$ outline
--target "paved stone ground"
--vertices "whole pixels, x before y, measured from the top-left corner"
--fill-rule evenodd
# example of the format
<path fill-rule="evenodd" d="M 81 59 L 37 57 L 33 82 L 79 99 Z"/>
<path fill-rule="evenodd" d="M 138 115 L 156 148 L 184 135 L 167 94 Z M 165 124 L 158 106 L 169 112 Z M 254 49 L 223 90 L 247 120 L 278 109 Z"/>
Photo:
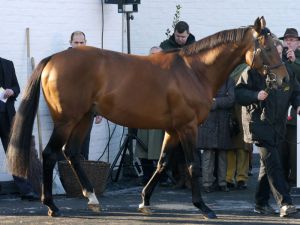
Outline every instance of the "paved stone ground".
<path fill-rule="evenodd" d="M 87 201 L 82 198 L 68 198 L 64 196 L 56 196 L 55 201 L 61 210 L 62 216 L 57 218 L 52 218 L 47 216 L 47 208 L 39 202 L 35 202 L 21 201 L 17 196 L 11 195 L 2 195 L 0 198 L 0 224 L 62 224 L 66 225 L 81 224 L 127 225 L 136 225 L 145 224 L 149 225 L 172 224 L 178 225 L 209 224 L 226 224 L 224 225 L 245 224 L 249 225 L 256 224 L 300 224 L 300 213 L 296 214 L 293 218 L 280 218 L 279 215 L 269 216 L 264 216 L 258 215 L 253 212 L 253 203 L 256 179 L 258 170 L 256 167 L 254 177 L 250 177 L 247 190 L 235 190 L 228 192 L 215 192 L 207 194 L 203 194 L 203 200 L 218 214 L 218 219 L 210 220 L 204 219 L 202 215 L 191 203 L 191 195 L 190 190 L 176 189 L 169 187 L 158 187 L 155 191 L 151 202 L 153 213 L 151 216 L 145 216 L 137 212 L 137 207 L 141 200 L 140 198 L 141 186 L 137 186 L 138 182 L 137 178 L 124 178 L 119 182 L 110 184 L 104 195 L 99 197 L 103 211 L 99 213 L 92 212 L 87 209 Z M 294 203 L 300 207 L 300 197 L 294 196 Z M 272 206 L 276 207 L 275 201 L 271 201 Z"/>

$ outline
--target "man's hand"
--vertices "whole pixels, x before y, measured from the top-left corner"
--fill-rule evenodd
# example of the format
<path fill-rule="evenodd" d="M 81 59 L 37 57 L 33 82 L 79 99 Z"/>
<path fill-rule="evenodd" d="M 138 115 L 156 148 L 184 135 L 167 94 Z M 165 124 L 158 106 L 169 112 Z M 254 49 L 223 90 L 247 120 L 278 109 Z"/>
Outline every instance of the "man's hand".
<path fill-rule="evenodd" d="M 4 94 L 4 98 L 8 98 L 14 95 L 14 93 L 12 89 L 6 89 Z"/>
<path fill-rule="evenodd" d="M 262 90 L 258 93 L 257 99 L 258 97 L 258 100 L 262 101 L 266 99 L 268 97 L 268 93 L 266 91 Z"/>
<path fill-rule="evenodd" d="M 294 62 L 296 59 L 294 51 L 292 49 L 288 49 L 287 52 L 287 58 L 290 60 L 288 61 Z"/>
<path fill-rule="evenodd" d="M 98 115 L 96 115 L 95 118 L 95 124 L 99 124 L 102 120 L 102 116 Z"/>

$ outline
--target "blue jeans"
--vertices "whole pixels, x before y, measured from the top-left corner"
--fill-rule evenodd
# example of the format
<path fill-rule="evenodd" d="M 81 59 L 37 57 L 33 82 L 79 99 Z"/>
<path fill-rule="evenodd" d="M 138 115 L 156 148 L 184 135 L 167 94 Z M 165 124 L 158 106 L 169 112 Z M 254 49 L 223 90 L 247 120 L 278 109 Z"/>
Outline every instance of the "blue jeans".
<path fill-rule="evenodd" d="M 288 190 L 288 186 L 286 180 L 285 180 L 280 158 L 279 149 L 278 145 L 271 146 L 271 145 L 264 143 L 258 147 L 260 156 L 260 168 L 257 188 L 255 196 L 255 200 L 257 205 L 263 206 L 267 204 L 270 196 L 270 191 L 271 191 L 277 203 L 280 207 L 287 204 L 292 204 L 292 200 Z"/>

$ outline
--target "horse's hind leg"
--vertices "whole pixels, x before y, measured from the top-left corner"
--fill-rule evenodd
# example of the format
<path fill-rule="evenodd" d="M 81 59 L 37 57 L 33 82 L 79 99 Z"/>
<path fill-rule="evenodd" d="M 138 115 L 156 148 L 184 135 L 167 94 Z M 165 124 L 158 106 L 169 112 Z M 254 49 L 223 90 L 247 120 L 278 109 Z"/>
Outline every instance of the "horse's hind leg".
<path fill-rule="evenodd" d="M 212 218 L 217 218 L 215 214 L 204 202 L 201 195 L 200 188 L 201 187 L 200 182 L 200 160 L 198 155 L 196 151 L 196 143 L 197 131 L 197 127 L 192 125 L 183 129 L 178 132 L 185 156 L 190 176 L 191 176 L 192 190 L 192 200 L 194 205 L 202 211 L 203 215 L 207 218 L 214 219 Z"/>
<path fill-rule="evenodd" d="M 58 216 L 60 215 L 59 210 L 53 202 L 52 189 L 53 170 L 55 165 L 57 161 L 57 153 L 61 152 L 62 147 L 64 143 L 62 136 L 60 136 L 55 128 L 54 128 L 53 132 L 47 145 L 42 154 L 43 158 L 43 175 L 42 196 L 41 198 L 44 205 L 45 204 L 48 208 L 48 215 L 51 216 Z"/>
<path fill-rule="evenodd" d="M 86 135 L 90 125 L 90 121 L 92 120 L 92 113 L 87 113 L 77 125 L 73 130 L 69 139 L 63 151 L 71 166 L 82 188 L 83 195 L 89 199 L 88 206 L 91 210 L 96 211 L 100 211 L 100 206 L 96 196 L 93 188 L 87 177 L 80 164 L 80 152 L 83 141 Z"/>
<path fill-rule="evenodd" d="M 157 169 L 156 170 L 147 184 L 144 188 L 141 195 L 142 197 L 142 202 L 139 206 L 139 211 L 145 214 L 151 214 L 150 203 L 150 199 L 153 192 L 163 173 L 168 167 L 172 153 L 172 149 L 176 148 L 179 142 L 178 136 L 174 133 L 170 135 L 170 133 L 166 133 L 165 136 L 161 154 L 157 165 Z"/>

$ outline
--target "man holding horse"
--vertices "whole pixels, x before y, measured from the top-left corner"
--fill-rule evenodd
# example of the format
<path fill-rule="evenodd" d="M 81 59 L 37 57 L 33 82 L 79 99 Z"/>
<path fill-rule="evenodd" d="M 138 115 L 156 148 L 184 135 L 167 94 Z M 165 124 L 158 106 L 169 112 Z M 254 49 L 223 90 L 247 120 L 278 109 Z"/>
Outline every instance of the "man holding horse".
<path fill-rule="evenodd" d="M 236 101 L 241 105 L 245 106 L 251 118 L 249 126 L 252 140 L 258 147 L 260 156 L 260 169 L 257 188 L 255 196 L 255 204 L 254 212 L 261 214 L 275 214 L 275 210 L 268 204 L 271 191 L 280 209 L 280 217 L 284 217 L 297 212 L 296 208 L 293 204 L 283 172 L 279 152 L 280 148 L 284 140 L 284 134 L 286 122 L 286 112 L 291 102 L 299 115 L 300 111 L 300 86 L 288 64 L 287 67 L 290 78 L 287 84 L 281 89 L 273 89 L 272 82 L 262 75 L 256 70 L 252 68 L 242 74 L 236 86 L 235 92 L 236 96 Z M 275 41 L 276 45 L 280 45 L 280 41 Z"/>

